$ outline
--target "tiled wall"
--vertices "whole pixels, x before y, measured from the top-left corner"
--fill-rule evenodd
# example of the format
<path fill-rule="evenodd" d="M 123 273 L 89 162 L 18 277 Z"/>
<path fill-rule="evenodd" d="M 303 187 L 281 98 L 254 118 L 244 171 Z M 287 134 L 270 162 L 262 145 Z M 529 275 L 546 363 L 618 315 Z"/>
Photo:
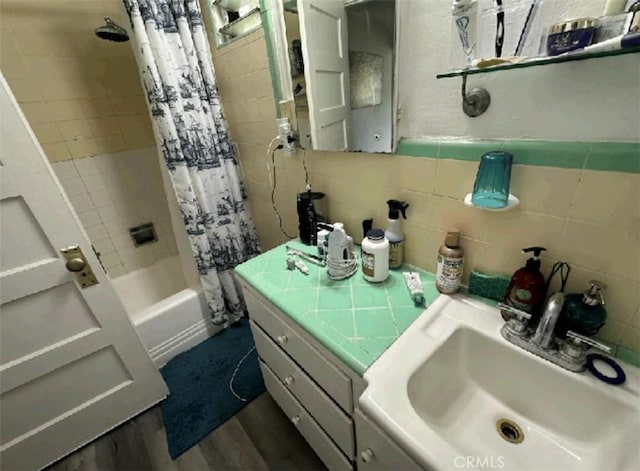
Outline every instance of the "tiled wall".
<path fill-rule="evenodd" d="M 120 0 L 1 0 L 0 5 L 0 68 L 50 161 L 55 162 L 150 146 L 155 143 L 130 41 L 119 43 L 102 40 L 95 36 L 94 29 L 103 24 L 106 15 L 128 29 L 129 23 Z"/>
<path fill-rule="evenodd" d="M 421 158 L 388 155 L 308 151 L 306 155 L 313 188 L 327 193 L 329 218 L 342 221 L 358 241 L 361 236 L 360 220 L 374 216 L 377 227 L 386 225 L 386 200 L 395 197 L 409 201 L 408 221 L 404 221 L 407 261 L 433 271 L 438 246 L 442 243 L 447 227 L 458 226 L 464 233 L 463 245 L 466 251 L 466 279 L 470 269 L 510 274 L 526 262 L 519 249 L 531 245 L 545 245 L 549 250 L 543 266 L 546 274 L 554 260 L 569 261 L 573 267 L 568 285 L 568 292 L 582 291 L 590 279 L 600 279 L 610 286 L 605 292 L 610 320 L 600 334 L 602 338 L 640 351 L 640 174 L 516 165 L 513 170 L 512 190 L 523 202 L 517 210 L 506 213 L 489 213 L 463 206 L 462 197 L 471 190 L 478 163 L 449 159 Z M 271 93 L 266 57 L 255 57 L 265 53 L 264 36 L 262 30 L 213 53 L 222 99 L 234 139 L 238 144 L 251 206 L 263 247 L 268 249 L 284 241 L 271 206 L 269 181 L 265 165 L 267 145 L 275 134 L 275 108 L 268 106 Z M 276 159 L 277 181 L 276 201 L 283 216 L 285 229 L 291 234 L 296 235 L 295 193 L 304 190 L 303 152 L 299 152 L 295 157 Z M 265 83 L 256 84 L 261 77 Z"/>
<path fill-rule="evenodd" d="M 54 163 L 53 167 L 93 245 L 100 254 L 100 258 L 109 276 L 113 278 L 135 269 L 148 266 L 165 257 L 177 254 L 176 244 L 161 179 L 159 162 L 155 148 L 148 148 Z M 129 234 L 129 228 L 153 221 L 159 240 L 136 248 Z"/>

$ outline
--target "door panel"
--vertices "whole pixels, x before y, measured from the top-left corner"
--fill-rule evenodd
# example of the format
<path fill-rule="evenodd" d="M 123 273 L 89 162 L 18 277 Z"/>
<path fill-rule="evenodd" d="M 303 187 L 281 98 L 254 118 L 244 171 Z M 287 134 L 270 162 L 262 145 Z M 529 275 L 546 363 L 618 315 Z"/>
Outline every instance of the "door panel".
<path fill-rule="evenodd" d="M 0 212 L 4 220 L 11 221 L 11 224 L 0 224 L 0 241 L 0 266 L 5 270 L 21 267 L 48 258 L 57 257 L 56 252 L 49 243 L 23 198 L 19 196 L 5 198 L 0 203 Z M 24 247 L 28 247 L 28 250 L 20 250 Z"/>
<path fill-rule="evenodd" d="M 74 283 L 69 282 L 41 291 L 30 296 L 25 296 L 8 303 L 2 305 L 2 330 L 0 330 L 0 357 L 2 364 L 11 362 L 50 347 L 64 340 L 100 326 L 95 317 Z M 48 329 L 41 329 L 43 325 L 48 325 Z M 8 335 L 11 332 L 19 335 Z"/>
<path fill-rule="evenodd" d="M 348 150 L 348 132 L 350 108 L 349 84 L 348 36 L 346 14 L 343 0 L 298 0 L 298 7 L 302 48 L 305 66 L 304 70 L 307 93 L 313 148 L 317 150 Z"/>
<path fill-rule="evenodd" d="M 161 400 L 167 393 L 166 386 L 141 343 L 122 305 L 100 265 L 82 228 L 49 164 L 5 82 L 0 75 L 0 111 L 2 118 L 0 133 L 0 374 L 0 460 L 4 469 L 37 469 L 49 464 Z M 78 245 L 98 278 L 98 284 L 82 289 L 67 270 L 60 249 Z"/>

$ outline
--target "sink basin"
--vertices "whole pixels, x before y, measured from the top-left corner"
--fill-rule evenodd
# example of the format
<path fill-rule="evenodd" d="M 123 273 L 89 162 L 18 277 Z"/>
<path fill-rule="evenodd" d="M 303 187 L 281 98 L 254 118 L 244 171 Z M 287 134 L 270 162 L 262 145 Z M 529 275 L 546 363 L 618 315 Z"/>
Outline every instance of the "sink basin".
<path fill-rule="evenodd" d="M 639 469 L 640 461 L 637 439 L 640 434 L 640 375 L 637 368 L 623 364 L 628 380 L 623 386 L 611 386 L 598 381 L 589 373 L 569 372 L 505 341 L 498 331 L 503 323 L 498 310 L 459 295 L 454 297 L 442 296 L 414 322 L 406 332 L 363 376 L 369 385 L 360 399 L 360 407 L 417 461 L 427 468 L 452 469 L 470 463 L 506 469 L 565 470 Z"/>

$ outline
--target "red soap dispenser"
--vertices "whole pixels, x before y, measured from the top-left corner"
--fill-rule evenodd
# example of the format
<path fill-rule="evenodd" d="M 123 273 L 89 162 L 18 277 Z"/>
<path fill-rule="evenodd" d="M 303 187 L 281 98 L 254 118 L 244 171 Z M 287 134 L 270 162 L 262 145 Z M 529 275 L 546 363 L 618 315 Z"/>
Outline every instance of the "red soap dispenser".
<path fill-rule="evenodd" d="M 535 316 L 539 315 L 539 311 L 544 302 L 546 293 L 546 280 L 540 270 L 540 262 L 539 255 L 547 248 L 539 247 L 530 247 L 522 250 L 523 253 L 533 252 L 533 257 L 528 259 L 525 266 L 517 270 L 512 277 L 505 298 L 505 303 Z M 502 312 L 502 316 L 506 321 L 511 317 L 508 313 Z"/>

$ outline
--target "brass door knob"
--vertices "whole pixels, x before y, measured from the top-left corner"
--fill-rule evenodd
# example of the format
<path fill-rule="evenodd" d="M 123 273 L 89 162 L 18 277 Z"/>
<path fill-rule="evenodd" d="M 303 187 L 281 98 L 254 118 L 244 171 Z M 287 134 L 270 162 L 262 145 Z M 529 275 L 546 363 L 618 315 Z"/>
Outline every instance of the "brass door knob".
<path fill-rule="evenodd" d="M 71 258 L 71 259 L 67 261 L 66 265 L 65 265 L 68 271 L 73 272 L 80 272 L 85 269 L 86 265 L 85 261 L 81 258 L 77 257 L 78 258 Z"/>

